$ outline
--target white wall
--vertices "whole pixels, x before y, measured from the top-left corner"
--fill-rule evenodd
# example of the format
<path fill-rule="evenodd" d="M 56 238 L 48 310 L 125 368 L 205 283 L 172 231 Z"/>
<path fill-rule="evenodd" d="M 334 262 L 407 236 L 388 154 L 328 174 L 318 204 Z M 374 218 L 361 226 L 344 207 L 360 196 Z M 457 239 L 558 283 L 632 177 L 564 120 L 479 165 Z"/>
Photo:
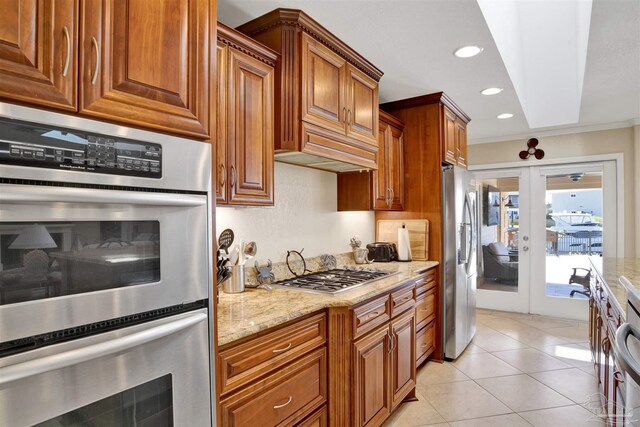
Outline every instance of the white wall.
<path fill-rule="evenodd" d="M 226 227 L 234 230 L 236 242 L 254 240 L 257 244 L 258 250 L 256 258 L 260 260 L 270 259 L 274 262 L 285 260 L 287 250 L 299 250 L 304 248 L 304 257 L 315 256 L 325 253 L 338 253 L 350 251 L 349 240 L 353 235 L 359 235 L 364 245 L 374 241 L 375 233 L 375 221 L 373 211 L 352 212 L 337 212 L 337 178 L 335 173 L 326 172 L 275 162 L 275 207 L 265 208 L 238 208 L 220 207 L 216 208 L 216 237 Z"/>

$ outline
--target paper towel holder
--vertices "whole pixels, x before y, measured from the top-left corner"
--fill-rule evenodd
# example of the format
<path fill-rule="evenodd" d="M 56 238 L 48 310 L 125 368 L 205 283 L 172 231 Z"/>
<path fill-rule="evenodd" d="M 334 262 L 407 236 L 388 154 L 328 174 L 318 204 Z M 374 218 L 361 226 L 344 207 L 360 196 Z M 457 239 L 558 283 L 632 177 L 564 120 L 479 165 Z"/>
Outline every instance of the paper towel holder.
<path fill-rule="evenodd" d="M 404 221 L 401 228 L 398 228 L 398 252 L 397 260 L 401 262 L 411 262 L 412 260 L 411 246 L 409 236 L 408 230 Z"/>

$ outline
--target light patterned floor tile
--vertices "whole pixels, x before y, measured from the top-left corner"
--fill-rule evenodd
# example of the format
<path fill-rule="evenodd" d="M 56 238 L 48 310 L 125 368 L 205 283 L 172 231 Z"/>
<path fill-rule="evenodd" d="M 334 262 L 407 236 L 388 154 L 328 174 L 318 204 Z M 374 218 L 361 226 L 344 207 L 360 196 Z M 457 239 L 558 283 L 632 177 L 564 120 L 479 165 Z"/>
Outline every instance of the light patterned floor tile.
<path fill-rule="evenodd" d="M 439 363 L 430 361 L 421 369 L 419 371 L 417 375 L 417 383 L 425 385 L 469 380 L 470 378 L 460 371 L 455 368 L 453 364 L 447 362 L 443 363 Z"/>
<path fill-rule="evenodd" d="M 569 368 L 571 366 L 538 350 L 531 348 L 524 349 L 521 349 L 491 353 L 495 356 L 526 373 L 546 371 Z"/>
<path fill-rule="evenodd" d="M 591 357 L 591 351 L 583 346 L 571 343 L 566 343 L 564 344 L 556 344 L 556 345 L 540 347 L 539 349 L 545 353 L 550 355 L 574 367 L 581 367 L 592 366 L 593 364 Z"/>
<path fill-rule="evenodd" d="M 526 347 L 526 345 L 516 340 L 496 331 L 484 331 L 478 330 L 472 341 L 473 344 L 489 352 L 498 351 L 509 350 Z"/>
<path fill-rule="evenodd" d="M 520 374 L 521 371 L 512 366 L 489 353 L 473 353 L 471 354 L 464 354 L 454 361 L 453 364 L 456 368 L 472 379 L 494 377 Z"/>
<path fill-rule="evenodd" d="M 522 417 L 535 427 L 548 427 L 552 426 L 565 427 L 604 427 L 604 423 L 602 419 L 579 405 L 572 405 L 563 407 L 539 410 L 519 413 Z"/>
<path fill-rule="evenodd" d="M 415 427 L 445 423 L 444 419 L 427 400 L 426 398 L 419 393 L 415 394 L 419 400 L 415 402 L 405 402 L 402 406 L 385 425 L 387 427 Z"/>
<path fill-rule="evenodd" d="M 473 381 L 457 382 L 429 385 L 425 387 L 419 387 L 419 392 L 426 397 L 431 404 L 446 421 L 454 421 L 509 413 L 514 412 L 505 405 Z"/>
<path fill-rule="evenodd" d="M 587 404 L 599 395 L 597 384 L 593 376 L 586 373 L 577 368 L 572 368 L 548 372 L 540 372 L 531 374 L 532 377 L 572 400 L 573 402 L 583 405 Z"/>
<path fill-rule="evenodd" d="M 451 427 L 531 427 L 531 424 L 518 415 L 516 414 L 506 414 L 497 416 L 452 422 Z"/>
<path fill-rule="evenodd" d="M 565 397 L 527 375 L 517 375 L 497 378 L 488 378 L 476 380 L 477 383 L 505 404 L 515 412 L 570 405 L 574 403 Z"/>

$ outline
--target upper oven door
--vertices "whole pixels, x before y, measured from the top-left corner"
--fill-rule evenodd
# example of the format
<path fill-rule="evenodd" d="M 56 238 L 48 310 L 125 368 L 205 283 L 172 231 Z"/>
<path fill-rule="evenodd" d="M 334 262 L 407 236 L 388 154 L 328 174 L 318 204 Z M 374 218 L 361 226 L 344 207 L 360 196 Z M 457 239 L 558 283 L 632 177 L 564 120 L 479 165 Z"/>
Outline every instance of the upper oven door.
<path fill-rule="evenodd" d="M 207 195 L 112 190 L 95 188 L 79 188 L 0 184 L 0 343 L 11 340 L 208 298 Z"/>

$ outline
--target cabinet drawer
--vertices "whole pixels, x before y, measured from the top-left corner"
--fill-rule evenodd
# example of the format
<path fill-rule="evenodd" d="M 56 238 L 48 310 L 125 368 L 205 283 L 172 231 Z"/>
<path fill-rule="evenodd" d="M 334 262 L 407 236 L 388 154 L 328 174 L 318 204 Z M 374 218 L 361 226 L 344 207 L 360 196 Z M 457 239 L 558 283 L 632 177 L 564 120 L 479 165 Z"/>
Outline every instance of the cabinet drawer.
<path fill-rule="evenodd" d="M 435 311 L 436 289 L 432 288 L 425 294 L 418 298 L 416 305 L 416 327 L 420 328 L 430 322 L 435 318 Z"/>
<path fill-rule="evenodd" d="M 358 337 L 384 323 L 390 320 L 390 310 L 389 303 L 390 299 L 388 295 L 385 295 L 374 300 L 353 309 L 353 323 L 354 337 Z"/>
<path fill-rule="evenodd" d="M 303 419 L 326 402 L 327 388 L 326 366 L 327 362 L 325 348 L 321 348 L 275 373 L 264 381 L 241 391 L 221 401 L 220 406 L 222 413 L 222 425 L 227 426 L 241 427 L 258 425 L 267 427 L 272 426 L 291 426 Z"/>
<path fill-rule="evenodd" d="M 416 281 L 416 297 L 426 292 L 430 289 L 436 286 L 436 268 L 432 268 L 425 273 L 419 278 Z"/>
<path fill-rule="evenodd" d="M 298 425 L 297 427 L 326 427 L 328 424 L 328 414 L 326 405 L 325 405 Z"/>
<path fill-rule="evenodd" d="M 435 321 L 433 321 L 416 333 L 416 363 L 417 365 L 421 363 L 431 354 L 435 347 Z"/>
<path fill-rule="evenodd" d="M 267 334 L 231 348 L 220 350 L 218 357 L 218 373 L 221 377 L 221 395 L 228 393 L 281 367 L 303 354 L 325 343 L 326 339 L 326 316 L 324 312 L 288 326 L 276 330 Z"/>
<path fill-rule="evenodd" d="M 415 303 L 414 290 L 414 286 L 410 286 L 400 290 L 396 291 L 391 294 L 391 317 L 394 317 L 410 308 L 414 307 Z"/>

